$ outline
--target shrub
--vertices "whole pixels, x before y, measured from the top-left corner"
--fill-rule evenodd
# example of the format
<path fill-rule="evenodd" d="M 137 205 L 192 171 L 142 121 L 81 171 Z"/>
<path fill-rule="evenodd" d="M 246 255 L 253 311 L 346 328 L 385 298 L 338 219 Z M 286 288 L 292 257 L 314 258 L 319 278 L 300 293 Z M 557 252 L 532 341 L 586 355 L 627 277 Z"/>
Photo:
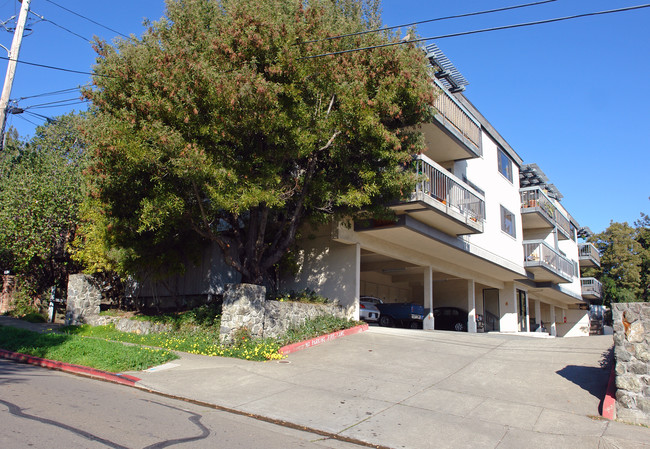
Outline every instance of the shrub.
<path fill-rule="evenodd" d="M 18 284 L 12 296 L 12 301 L 10 313 L 13 316 L 20 318 L 24 317 L 28 315 L 39 314 L 41 310 L 37 304 L 38 300 L 34 298 L 34 294 L 21 284 Z"/>
<path fill-rule="evenodd" d="M 310 289 L 304 289 L 297 292 L 293 290 L 286 292 L 278 292 L 274 294 L 270 295 L 269 299 L 278 301 L 283 302 L 296 302 L 307 303 L 324 304 L 331 301 L 327 298 L 318 294 Z"/>
<path fill-rule="evenodd" d="M 47 321 L 45 317 L 41 314 L 39 313 L 35 313 L 31 312 L 21 317 L 22 320 L 33 323 L 43 323 Z"/>

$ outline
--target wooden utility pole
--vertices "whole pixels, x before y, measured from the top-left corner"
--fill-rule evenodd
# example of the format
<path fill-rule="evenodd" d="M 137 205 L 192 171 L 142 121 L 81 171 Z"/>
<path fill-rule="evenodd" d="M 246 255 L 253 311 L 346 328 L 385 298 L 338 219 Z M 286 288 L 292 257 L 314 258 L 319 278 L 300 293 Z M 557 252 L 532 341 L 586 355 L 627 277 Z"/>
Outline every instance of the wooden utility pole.
<path fill-rule="evenodd" d="M 15 29 L 11 48 L 9 52 L 7 70 L 4 84 L 0 100 L 0 146 L 4 140 L 4 131 L 6 120 L 7 108 L 11 92 L 21 45 L 25 26 L 29 10 L 31 0 L 22 0 L 22 3 L 16 28 Z"/>

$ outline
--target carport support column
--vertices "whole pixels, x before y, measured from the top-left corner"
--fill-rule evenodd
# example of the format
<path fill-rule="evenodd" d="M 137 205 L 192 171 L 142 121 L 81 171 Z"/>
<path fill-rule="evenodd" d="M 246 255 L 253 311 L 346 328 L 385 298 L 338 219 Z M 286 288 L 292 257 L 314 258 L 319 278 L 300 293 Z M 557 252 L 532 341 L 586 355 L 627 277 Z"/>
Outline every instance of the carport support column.
<path fill-rule="evenodd" d="M 429 309 L 429 314 L 425 318 L 423 324 L 423 329 L 427 330 L 434 330 L 433 304 L 433 271 L 431 266 L 425 266 L 424 269 L 424 306 Z"/>
<path fill-rule="evenodd" d="M 535 312 L 535 322 L 537 326 L 536 330 L 537 332 L 541 332 L 542 331 L 541 326 L 541 304 L 539 300 L 533 300 L 534 304 Z"/>
<path fill-rule="evenodd" d="M 551 323 L 549 331 L 551 336 L 557 336 L 556 317 L 555 305 L 550 305 L 550 319 Z"/>
<path fill-rule="evenodd" d="M 475 292 L 475 283 L 473 279 L 467 281 L 468 316 L 468 320 L 467 327 L 469 333 L 476 333 L 477 331 L 476 315 Z"/>
<path fill-rule="evenodd" d="M 515 284 L 512 282 L 504 283 L 504 288 L 499 291 L 500 326 L 500 332 L 517 332 L 518 328 L 517 302 L 516 289 Z"/>
<path fill-rule="evenodd" d="M 360 318 L 360 290 L 361 256 L 361 245 L 358 243 L 356 243 L 355 260 L 355 288 L 354 286 L 355 297 L 353 315 L 353 319 L 358 321 Z"/>

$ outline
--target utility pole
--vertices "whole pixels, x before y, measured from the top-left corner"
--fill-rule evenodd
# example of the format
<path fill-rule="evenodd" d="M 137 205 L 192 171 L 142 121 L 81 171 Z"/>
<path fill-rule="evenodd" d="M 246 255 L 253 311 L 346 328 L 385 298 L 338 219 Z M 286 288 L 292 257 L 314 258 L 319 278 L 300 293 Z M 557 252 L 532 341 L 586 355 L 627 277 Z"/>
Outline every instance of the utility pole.
<path fill-rule="evenodd" d="M 11 48 L 9 52 L 7 70 L 4 84 L 0 100 L 0 145 L 2 145 L 4 138 L 4 132 L 6 121 L 7 108 L 11 92 L 21 45 L 25 26 L 29 10 L 31 0 L 21 0 L 22 3 L 16 28 L 14 34 Z"/>

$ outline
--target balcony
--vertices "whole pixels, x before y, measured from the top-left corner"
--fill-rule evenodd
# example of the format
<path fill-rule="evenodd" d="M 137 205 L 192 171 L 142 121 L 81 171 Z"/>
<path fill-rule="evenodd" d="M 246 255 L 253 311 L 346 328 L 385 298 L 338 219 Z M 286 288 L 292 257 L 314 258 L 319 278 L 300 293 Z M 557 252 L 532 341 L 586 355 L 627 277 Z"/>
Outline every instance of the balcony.
<path fill-rule="evenodd" d="M 573 239 L 575 229 L 567 218 L 560 212 L 549 197 L 538 187 L 530 187 L 520 189 L 522 221 L 523 229 L 546 229 L 558 228 L 558 238 L 562 240 Z"/>
<path fill-rule="evenodd" d="M 420 155 L 415 158 L 415 167 L 421 179 L 418 183 L 409 200 L 392 206 L 394 212 L 407 214 L 419 221 L 453 236 L 479 233 L 483 232 L 485 213 L 485 206 L 484 199 L 468 185 L 425 156 Z"/>
<path fill-rule="evenodd" d="M 575 263 L 561 254 L 545 242 L 541 240 L 524 241 L 524 267 L 534 275 L 534 280 L 538 282 L 543 282 L 548 281 L 556 283 L 562 283 L 571 282 L 575 276 L 577 271 Z"/>
<path fill-rule="evenodd" d="M 442 85 L 438 80 L 432 79 L 434 88 L 438 94 L 434 104 L 435 112 L 434 123 L 423 125 L 422 129 L 427 145 L 427 155 L 434 160 L 441 162 L 473 158 L 482 156 L 482 150 L 480 140 L 480 124 L 465 109 Z"/>
<path fill-rule="evenodd" d="M 581 267 L 600 267 L 600 255 L 598 250 L 593 244 L 589 243 L 583 243 L 579 245 L 579 263 Z"/>
<path fill-rule="evenodd" d="M 581 286 L 582 294 L 583 298 L 592 300 L 601 299 L 602 297 L 602 286 L 601 282 L 594 278 L 590 277 L 586 278 L 581 278 Z"/>

